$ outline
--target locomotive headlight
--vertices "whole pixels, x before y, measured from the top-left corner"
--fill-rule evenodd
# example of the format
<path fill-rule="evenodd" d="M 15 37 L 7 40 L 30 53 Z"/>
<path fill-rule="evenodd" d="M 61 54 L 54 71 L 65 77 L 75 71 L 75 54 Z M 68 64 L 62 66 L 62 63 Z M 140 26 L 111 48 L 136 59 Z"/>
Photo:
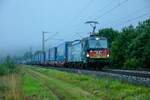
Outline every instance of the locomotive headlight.
<path fill-rule="evenodd" d="M 85 56 L 89 57 L 91 56 L 87 53 L 87 55 Z"/>
<path fill-rule="evenodd" d="M 95 39 L 97 40 L 101 39 L 97 37 Z"/>
<path fill-rule="evenodd" d="M 108 53 L 107 55 L 108 59 L 110 55 Z"/>

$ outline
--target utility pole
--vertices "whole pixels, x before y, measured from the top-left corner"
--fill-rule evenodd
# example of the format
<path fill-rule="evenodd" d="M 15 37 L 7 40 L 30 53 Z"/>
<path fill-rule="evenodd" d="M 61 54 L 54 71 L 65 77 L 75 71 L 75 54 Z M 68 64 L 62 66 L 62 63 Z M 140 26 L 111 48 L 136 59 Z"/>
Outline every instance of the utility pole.
<path fill-rule="evenodd" d="M 30 59 L 31 63 L 32 62 L 32 58 L 33 56 L 32 51 L 32 47 L 30 47 L 29 49 Z"/>
<path fill-rule="evenodd" d="M 98 24 L 100 24 L 96 21 L 89 21 L 85 22 L 85 24 L 89 24 L 93 29 L 93 30 L 90 34 L 90 35 L 94 35 L 95 33 L 97 23 Z"/>
<path fill-rule="evenodd" d="M 43 52 L 44 62 L 45 60 L 45 34 L 50 32 L 46 32 L 42 31 L 42 54 Z"/>
<path fill-rule="evenodd" d="M 44 62 L 46 58 L 45 47 L 45 42 L 46 42 L 50 39 L 57 35 L 59 33 L 57 32 L 49 38 L 47 39 L 46 40 L 45 35 L 46 33 L 50 33 L 52 32 L 48 32 L 42 31 L 42 50 L 44 58 Z"/>

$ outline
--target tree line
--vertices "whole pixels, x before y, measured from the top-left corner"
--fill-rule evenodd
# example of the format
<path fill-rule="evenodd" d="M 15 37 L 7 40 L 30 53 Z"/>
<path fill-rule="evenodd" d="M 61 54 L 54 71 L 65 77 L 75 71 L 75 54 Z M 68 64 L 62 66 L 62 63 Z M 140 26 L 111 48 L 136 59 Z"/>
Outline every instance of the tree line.
<path fill-rule="evenodd" d="M 138 25 L 134 27 L 133 25 L 127 26 L 129 27 L 125 27 L 120 31 L 115 30 L 112 28 L 107 28 L 99 30 L 99 32 L 97 32 L 98 35 L 107 37 L 108 39 L 109 46 L 110 50 L 110 58 L 112 65 L 111 67 L 117 68 L 128 69 L 135 69 L 146 68 L 150 68 L 150 19 L 146 20 L 142 22 L 138 22 L 140 23 Z"/>

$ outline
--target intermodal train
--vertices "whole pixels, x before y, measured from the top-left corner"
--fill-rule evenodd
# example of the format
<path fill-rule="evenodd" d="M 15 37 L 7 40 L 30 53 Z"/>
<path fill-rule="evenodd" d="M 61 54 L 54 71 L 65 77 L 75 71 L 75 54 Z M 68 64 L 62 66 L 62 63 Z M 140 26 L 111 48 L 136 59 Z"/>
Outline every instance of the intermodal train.
<path fill-rule="evenodd" d="M 43 55 L 43 52 L 41 52 L 37 53 L 33 56 L 31 64 L 44 65 L 49 65 L 61 67 L 79 68 L 86 69 L 91 68 L 95 68 L 102 69 L 104 65 L 108 65 L 110 63 L 109 59 L 110 55 L 110 52 L 108 46 L 108 42 L 107 38 L 102 36 L 93 35 L 88 37 L 87 37 L 80 40 L 68 41 L 61 44 L 55 47 L 51 48 L 49 48 Z"/>

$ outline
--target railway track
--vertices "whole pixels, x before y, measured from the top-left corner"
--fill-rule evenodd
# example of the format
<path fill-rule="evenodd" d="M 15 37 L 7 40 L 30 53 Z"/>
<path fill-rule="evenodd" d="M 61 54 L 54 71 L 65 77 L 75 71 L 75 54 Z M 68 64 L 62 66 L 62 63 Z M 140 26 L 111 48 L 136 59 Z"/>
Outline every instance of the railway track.
<path fill-rule="evenodd" d="M 130 76 L 140 77 L 145 78 L 150 78 L 150 72 L 148 71 L 141 71 L 127 70 L 116 70 L 110 69 L 107 69 L 103 70 L 103 72 L 107 72 L 116 74 L 120 74 Z"/>
<path fill-rule="evenodd" d="M 99 77 L 110 77 L 116 79 L 118 79 L 123 81 L 127 81 L 135 84 L 141 84 L 139 85 L 143 84 L 142 85 L 150 86 L 150 72 L 148 71 L 144 71 L 128 70 L 123 70 L 109 69 L 105 69 L 101 71 L 95 71 L 79 69 L 63 68 L 54 67 L 50 67 L 50 68 L 59 70 L 64 71 L 77 73 L 84 74 L 93 75 Z"/>

